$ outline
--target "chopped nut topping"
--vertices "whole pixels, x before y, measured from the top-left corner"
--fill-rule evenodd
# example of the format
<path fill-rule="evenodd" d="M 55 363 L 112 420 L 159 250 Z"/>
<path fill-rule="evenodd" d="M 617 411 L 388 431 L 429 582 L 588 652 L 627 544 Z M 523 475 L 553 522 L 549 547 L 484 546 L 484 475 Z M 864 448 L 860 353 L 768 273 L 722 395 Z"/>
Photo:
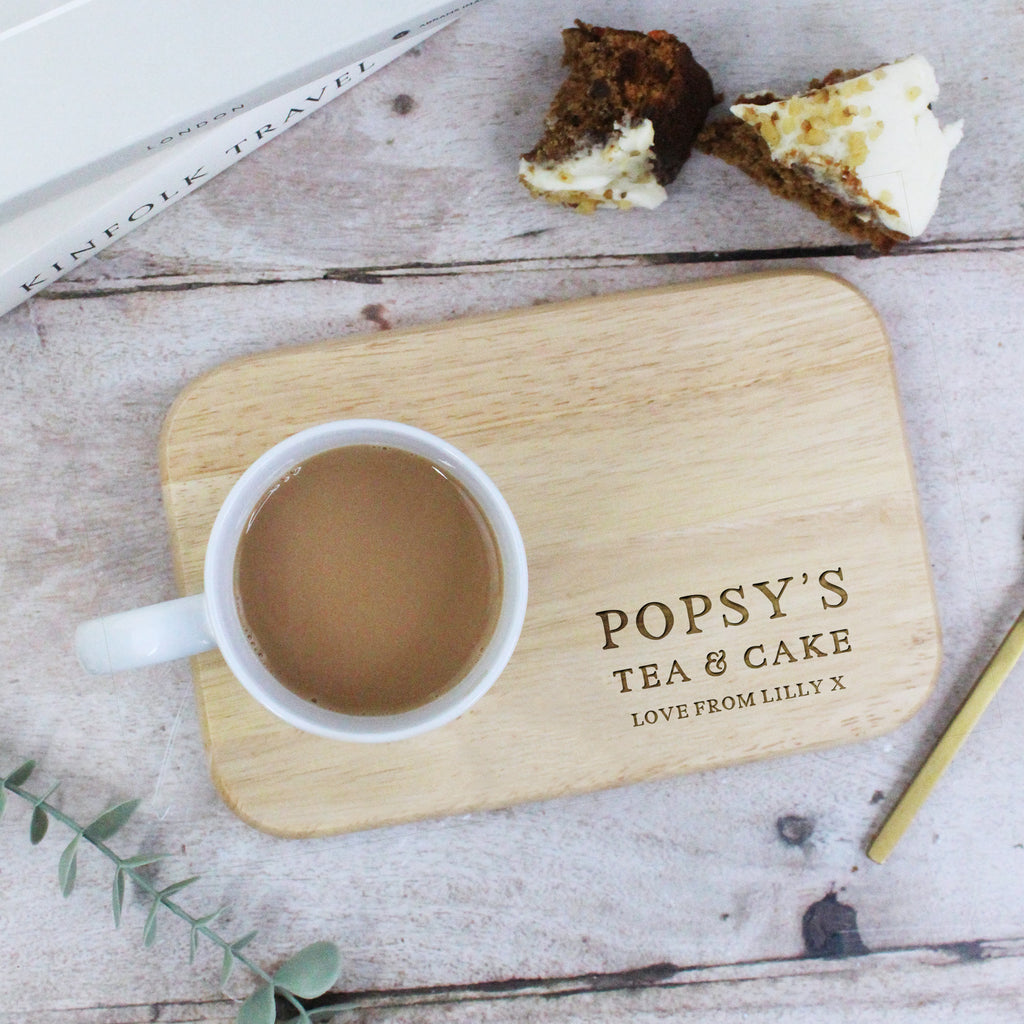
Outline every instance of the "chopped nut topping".
<path fill-rule="evenodd" d="M 866 136 L 864 132 L 850 132 L 848 143 L 849 157 L 849 162 L 852 167 L 858 167 L 866 161 L 869 154 Z"/>
<path fill-rule="evenodd" d="M 828 139 L 827 132 L 822 129 L 812 127 L 807 130 L 799 137 L 799 141 L 804 144 L 812 146 L 824 145 Z"/>
<path fill-rule="evenodd" d="M 833 127 L 838 127 L 850 124 L 852 122 L 856 109 L 849 106 L 844 106 L 840 97 L 836 94 L 830 102 L 828 112 L 828 123 Z"/>
<path fill-rule="evenodd" d="M 759 126 L 761 134 L 769 146 L 773 147 L 778 145 L 781 141 L 781 135 L 775 124 L 769 119 L 763 119 Z"/>

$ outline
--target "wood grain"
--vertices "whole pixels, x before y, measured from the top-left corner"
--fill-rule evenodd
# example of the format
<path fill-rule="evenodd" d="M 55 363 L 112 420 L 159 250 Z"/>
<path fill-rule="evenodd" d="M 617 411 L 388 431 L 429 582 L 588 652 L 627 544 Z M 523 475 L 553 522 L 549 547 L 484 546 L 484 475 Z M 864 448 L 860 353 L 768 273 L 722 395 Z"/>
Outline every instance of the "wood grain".
<path fill-rule="evenodd" d="M 284 836 L 322 834 L 541 799 L 863 738 L 890 729 L 922 703 L 937 671 L 939 645 L 930 581 L 885 334 L 867 302 L 831 276 L 804 273 L 754 276 L 709 285 L 642 291 L 392 334 L 253 357 L 216 370 L 186 389 L 168 416 L 162 443 L 163 484 L 181 590 L 200 591 L 205 539 L 220 502 L 244 465 L 277 440 L 305 426 L 330 419 L 367 416 L 411 422 L 453 440 L 494 477 L 518 517 L 528 552 L 532 597 L 520 644 L 502 679 L 480 704 L 447 728 L 412 740 L 370 748 L 309 737 L 271 717 L 244 692 L 215 652 L 194 660 L 194 676 L 214 778 L 227 803 L 249 823 Z"/>

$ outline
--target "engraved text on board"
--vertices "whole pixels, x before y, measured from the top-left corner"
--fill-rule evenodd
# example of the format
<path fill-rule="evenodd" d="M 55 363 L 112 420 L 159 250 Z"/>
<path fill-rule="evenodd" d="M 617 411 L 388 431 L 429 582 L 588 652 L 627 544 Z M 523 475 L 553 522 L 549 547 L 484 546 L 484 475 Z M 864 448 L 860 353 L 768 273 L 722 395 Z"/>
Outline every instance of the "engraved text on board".
<path fill-rule="evenodd" d="M 606 654 L 609 673 L 605 680 L 622 696 L 625 722 L 630 728 L 656 726 L 845 692 L 849 683 L 843 675 L 843 657 L 854 650 L 849 626 L 842 620 L 850 600 L 841 565 L 811 573 L 804 572 L 751 583 L 730 585 L 713 594 L 690 593 L 673 600 L 653 599 L 635 608 L 607 608 L 595 613 L 599 624 L 594 637 Z M 620 650 L 628 642 L 633 652 L 639 643 L 650 647 L 651 658 L 623 665 Z M 835 621 L 806 631 L 791 626 L 813 611 L 817 623 L 826 615 Z M 706 684 L 725 681 L 736 683 L 730 692 Z M 781 669 L 787 674 L 787 681 L 775 681 Z"/>

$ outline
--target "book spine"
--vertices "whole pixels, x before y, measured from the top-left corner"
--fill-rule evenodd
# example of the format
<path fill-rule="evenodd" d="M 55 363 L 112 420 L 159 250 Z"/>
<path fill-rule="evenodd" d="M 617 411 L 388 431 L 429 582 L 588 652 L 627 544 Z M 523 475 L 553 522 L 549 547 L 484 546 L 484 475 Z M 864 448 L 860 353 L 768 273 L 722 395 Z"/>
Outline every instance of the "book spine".
<path fill-rule="evenodd" d="M 301 87 L 215 128 L 161 156 L 152 158 L 152 168 L 143 160 L 140 176 L 94 209 L 66 223 L 59 236 L 48 239 L 31 254 L 5 269 L 0 278 L 0 316 L 48 287 L 132 230 L 191 193 L 232 165 L 356 85 L 439 30 L 443 22 L 418 35 L 404 37 L 399 43 Z"/>

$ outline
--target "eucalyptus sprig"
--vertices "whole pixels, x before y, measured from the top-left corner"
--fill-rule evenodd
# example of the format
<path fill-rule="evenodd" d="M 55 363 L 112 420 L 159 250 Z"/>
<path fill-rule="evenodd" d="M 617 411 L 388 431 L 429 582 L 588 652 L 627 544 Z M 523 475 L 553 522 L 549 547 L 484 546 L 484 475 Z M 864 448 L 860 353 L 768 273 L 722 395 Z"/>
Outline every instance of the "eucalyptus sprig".
<path fill-rule="evenodd" d="M 202 917 L 195 917 L 172 898 L 199 879 L 194 875 L 158 888 L 141 870 L 168 858 L 168 854 L 144 852 L 123 858 L 106 842 L 121 830 L 138 807 L 139 800 L 129 800 L 110 807 L 88 824 L 81 824 L 49 801 L 59 782 L 38 796 L 24 788 L 36 766 L 30 759 L 0 780 L 0 814 L 2 818 L 9 792 L 30 804 L 29 836 L 31 844 L 38 845 L 47 834 L 51 820 L 59 822 L 73 834 L 58 863 L 58 883 L 64 898 L 71 895 L 76 884 L 78 855 L 83 840 L 114 864 L 112 904 L 115 927 L 120 925 L 127 881 L 134 883 L 151 904 L 142 931 L 143 944 L 148 947 L 156 941 L 159 912 L 162 908 L 189 925 L 189 961 L 193 963 L 201 937 L 222 950 L 221 985 L 225 986 L 236 964 L 246 968 L 259 980 L 259 987 L 241 1004 L 236 1024 L 273 1024 L 277 1019 L 277 997 L 295 1012 L 288 1020 L 294 1024 L 312 1024 L 313 1019 L 323 1019 L 326 1007 L 308 1010 L 301 1001 L 319 998 L 335 984 L 340 974 L 339 949 L 331 942 L 315 942 L 298 952 L 272 973 L 268 973 L 243 952 L 257 935 L 256 930 L 230 941 L 212 927 L 227 907 Z"/>

